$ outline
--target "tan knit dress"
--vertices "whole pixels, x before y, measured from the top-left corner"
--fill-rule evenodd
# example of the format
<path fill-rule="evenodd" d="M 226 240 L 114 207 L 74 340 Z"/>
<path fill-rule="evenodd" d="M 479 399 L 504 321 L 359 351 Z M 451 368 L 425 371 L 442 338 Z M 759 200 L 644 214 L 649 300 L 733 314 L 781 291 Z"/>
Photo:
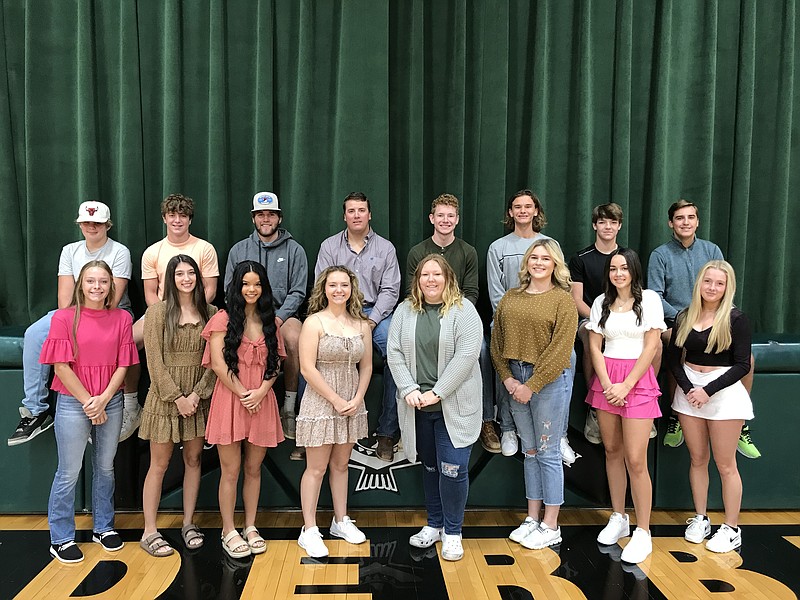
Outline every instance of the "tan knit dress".
<path fill-rule="evenodd" d="M 204 436 L 210 401 L 216 378 L 212 370 L 204 368 L 201 363 L 206 342 L 201 335 L 204 323 L 179 325 L 173 344 L 166 347 L 164 341 L 166 304 L 162 301 L 149 307 L 145 315 L 144 338 L 147 362 L 151 383 L 144 407 L 139 433 L 140 438 L 161 443 L 170 442 L 177 443 Z M 192 392 L 197 393 L 201 400 L 194 415 L 184 418 L 180 414 L 174 401 L 179 397 L 188 395 Z M 209 305 L 209 318 L 217 312 L 217 308 Z"/>

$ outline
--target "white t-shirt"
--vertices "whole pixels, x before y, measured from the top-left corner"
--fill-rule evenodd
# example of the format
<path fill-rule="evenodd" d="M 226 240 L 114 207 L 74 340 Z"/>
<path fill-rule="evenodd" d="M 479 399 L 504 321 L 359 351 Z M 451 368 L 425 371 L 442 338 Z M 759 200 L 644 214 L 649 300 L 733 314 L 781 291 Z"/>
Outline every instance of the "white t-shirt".
<path fill-rule="evenodd" d="M 95 252 L 88 251 L 85 240 L 68 244 L 63 247 L 59 261 L 58 276 L 72 276 L 76 282 L 83 266 L 92 260 L 102 260 L 110 266 L 113 276 L 130 281 L 132 273 L 132 265 L 131 256 L 128 248 L 109 237 L 107 242 Z M 127 286 L 118 307 L 130 311 L 131 306 Z"/>
<path fill-rule="evenodd" d="M 607 319 L 604 327 L 599 327 L 602 311 L 602 305 L 605 295 L 598 296 L 592 304 L 589 321 L 585 327 L 590 330 L 603 335 L 605 339 L 605 346 L 603 355 L 609 358 L 624 359 L 637 359 L 642 353 L 644 346 L 644 334 L 651 329 L 666 330 L 663 309 L 660 297 L 653 290 L 644 289 L 642 296 L 642 321 L 640 325 L 636 324 L 637 318 L 635 312 L 631 310 L 624 312 L 616 312 L 612 311 Z"/>

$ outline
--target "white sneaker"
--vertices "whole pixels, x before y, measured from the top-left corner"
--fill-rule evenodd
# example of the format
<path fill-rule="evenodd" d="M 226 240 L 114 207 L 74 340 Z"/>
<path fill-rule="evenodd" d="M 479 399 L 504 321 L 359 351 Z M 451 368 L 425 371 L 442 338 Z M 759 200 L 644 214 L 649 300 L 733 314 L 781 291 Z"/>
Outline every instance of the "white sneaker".
<path fill-rule="evenodd" d="M 438 541 L 442 539 L 443 529 L 431 527 L 426 525 L 418 532 L 409 538 L 409 545 L 419 548 L 428 548 L 433 545 Z"/>
<path fill-rule="evenodd" d="M 610 517 L 608 523 L 598 535 L 597 538 L 598 543 L 605 545 L 612 545 L 617 543 L 621 538 L 628 537 L 630 533 L 629 515 L 625 514 L 623 515 L 617 512 L 613 512 Z"/>
<path fill-rule="evenodd" d="M 596 409 L 589 407 L 586 417 L 584 429 L 584 436 L 590 443 L 597 444 L 601 444 L 602 442 L 599 426 L 597 418 Z"/>
<path fill-rule="evenodd" d="M 732 551 L 740 547 L 742 542 L 741 537 L 741 531 L 739 527 L 735 530 L 726 524 L 722 524 L 713 536 L 706 542 L 705 546 L 707 550 L 717 553 L 724 553 Z"/>
<path fill-rule="evenodd" d="M 142 408 L 137 404 L 136 408 L 131 410 L 123 410 L 123 418 L 121 430 L 119 438 L 119 442 L 122 442 L 128 439 L 135 431 L 139 427 L 141 420 Z"/>
<path fill-rule="evenodd" d="M 709 519 L 707 517 L 700 515 L 696 515 L 696 516 L 686 521 L 687 525 L 684 536 L 686 540 L 692 543 L 698 544 L 703 542 L 703 540 L 711 534 L 711 527 Z"/>
<path fill-rule="evenodd" d="M 562 461 L 566 467 L 571 467 L 576 460 L 582 456 L 574 451 L 570 446 L 568 438 L 565 436 L 561 438 L 560 445 L 560 450 Z"/>
<path fill-rule="evenodd" d="M 539 522 L 530 517 L 526 517 L 520 526 L 513 530 L 509 535 L 509 539 L 517 543 L 521 543 L 523 539 L 539 527 Z"/>
<path fill-rule="evenodd" d="M 503 456 L 514 456 L 518 451 L 518 444 L 516 432 L 512 431 L 507 431 L 501 433 L 501 451 Z"/>
<path fill-rule="evenodd" d="M 366 541 L 366 537 L 364 533 L 356 527 L 355 522 L 348 517 L 350 516 L 344 516 L 342 520 L 337 523 L 334 516 L 331 523 L 330 534 L 333 536 L 341 538 L 352 544 L 360 544 Z"/>
<path fill-rule="evenodd" d="M 303 527 L 300 535 L 298 539 L 298 545 L 305 550 L 309 557 L 318 558 L 328 556 L 329 552 L 322 538 L 319 528 L 315 526 L 307 530 Z"/>
<path fill-rule="evenodd" d="M 652 541 L 650 533 L 638 527 L 634 531 L 630 540 L 623 550 L 620 557 L 623 562 L 634 564 L 642 563 L 652 552 Z"/>
<path fill-rule="evenodd" d="M 441 555 L 445 560 L 452 561 L 457 561 L 462 559 L 464 554 L 461 534 L 453 534 L 451 535 L 443 533 L 442 536 L 442 546 Z"/>
<path fill-rule="evenodd" d="M 522 540 L 521 545 L 530 549 L 541 549 L 561 543 L 562 540 L 560 526 L 555 529 L 551 529 L 543 524 L 539 524 L 541 525 Z"/>
<path fill-rule="evenodd" d="M 296 416 L 283 411 L 280 414 L 280 416 L 283 432 L 286 439 L 294 440 L 296 436 Z"/>

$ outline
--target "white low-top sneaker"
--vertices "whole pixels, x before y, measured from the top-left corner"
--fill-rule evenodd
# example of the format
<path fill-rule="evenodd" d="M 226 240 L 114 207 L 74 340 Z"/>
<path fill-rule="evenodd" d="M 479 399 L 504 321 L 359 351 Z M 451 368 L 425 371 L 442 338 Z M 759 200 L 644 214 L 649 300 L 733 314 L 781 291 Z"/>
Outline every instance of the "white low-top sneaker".
<path fill-rule="evenodd" d="M 443 559 L 450 561 L 457 561 L 462 559 L 464 554 L 461 534 L 448 534 L 442 533 L 442 544 L 441 555 Z"/>
<path fill-rule="evenodd" d="M 717 553 L 724 553 L 732 551 L 740 547 L 742 542 L 741 537 L 741 528 L 734 529 L 726 524 L 722 524 L 712 537 L 706 542 L 705 547 L 710 551 Z"/>
<path fill-rule="evenodd" d="M 338 522 L 333 517 L 330 529 L 330 535 L 341 538 L 352 544 L 360 544 L 366 541 L 366 537 L 364 533 L 355 526 L 355 521 L 351 520 L 348 516 L 344 516 L 342 520 Z"/>
<path fill-rule="evenodd" d="M 501 438 L 501 452 L 503 456 L 513 456 L 517 454 L 518 450 L 518 444 L 516 432 L 512 431 L 507 431 L 502 433 Z"/>
<path fill-rule="evenodd" d="M 628 537 L 630 533 L 629 515 L 625 514 L 621 514 L 617 512 L 613 512 L 610 517 L 608 523 L 598 535 L 597 538 L 598 543 L 605 545 L 612 545 L 617 543 L 621 538 Z"/>
<path fill-rule="evenodd" d="M 318 527 L 315 526 L 307 530 L 303 527 L 300 535 L 298 539 L 298 545 L 306 551 L 309 557 L 316 558 L 326 557 L 329 553 Z"/>
<path fill-rule="evenodd" d="M 684 536 L 686 540 L 692 543 L 698 544 L 703 542 L 703 540 L 711 534 L 711 527 L 709 519 L 705 516 L 699 514 L 694 517 L 686 521 L 687 525 Z"/>
<path fill-rule="evenodd" d="M 419 548 L 428 548 L 438 541 L 442 539 L 442 529 L 431 527 L 426 525 L 418 532 L 409 538 L 409 545 Z"/>
<path fill-rule="evenodd" d="M 652 541 L 650 533 L 638 527 L 634 531 L 630 540 L 623 550 L 620 557 L 623 562 L 634 564 L 642 563 L 652 552 Z"/>
<path fill-rule="evenodd" d="M 530 517 L 526 517 L 522 524 L 511 532 L 508 538 L 517 543 L 521 543 L 524 538 L 539 527 L 539 522 Z"/>
<path fill-rule="evenodd" d="M 562 540 L 560 527 L 552 529 L 541 523 L 539 527 L 533 531 L 521 541 L 521 545 L 530 549 L 541 549 L 561 543 Z"/>

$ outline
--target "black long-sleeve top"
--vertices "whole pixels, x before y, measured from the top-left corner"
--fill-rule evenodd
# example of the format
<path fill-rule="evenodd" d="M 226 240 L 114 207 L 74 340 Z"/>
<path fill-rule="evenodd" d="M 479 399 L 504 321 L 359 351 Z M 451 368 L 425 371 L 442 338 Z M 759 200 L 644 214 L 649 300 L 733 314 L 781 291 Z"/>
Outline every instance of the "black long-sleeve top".
<path fill-rule="evenodd" d="M 751 328 L 746 315 L 735 307 L 731 312 L 731 329 L 732 343 L 728 349 L 719 353 L 705 353 L 711 329 L 710 327 L 702 331 L 691 330 L 682 349 L 676 345 L 678 323 L 685 315 L 685 311 L 678 315 L 667 352 L 668 365 L 678 385 L 687 394 L 693 387 L 682 367 L 682 350 L 686 350 L 685 362 L 706 366 L 728 366 L 732 368 L 702 389 L 710 396 L 742 379 L 750 370 L 751 342 Z"/>

